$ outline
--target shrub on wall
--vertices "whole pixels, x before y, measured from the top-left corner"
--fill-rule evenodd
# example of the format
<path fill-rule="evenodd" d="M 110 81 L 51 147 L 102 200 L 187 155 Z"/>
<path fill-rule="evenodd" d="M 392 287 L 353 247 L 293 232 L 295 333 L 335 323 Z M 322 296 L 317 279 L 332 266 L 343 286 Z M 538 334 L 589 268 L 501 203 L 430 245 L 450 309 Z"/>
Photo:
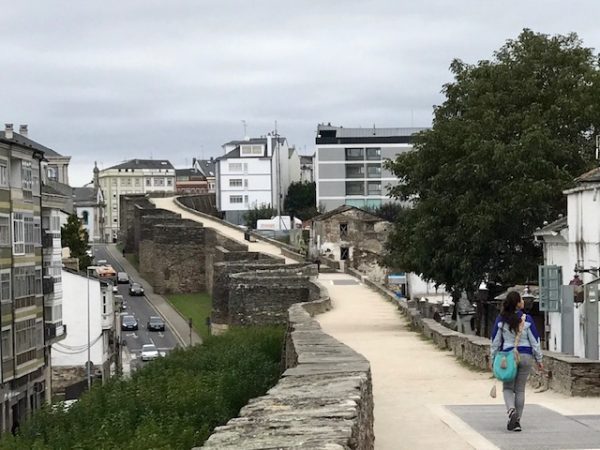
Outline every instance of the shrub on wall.
<path fill-rule="evenodd" d="M 36 413 L 28 423 L 23 425 L 21 434 L 15 438 L 9 435 L 0 442 L 1 449 L 31 449 L 64 448 L 92 449 L 103 448 L 136 449 L 190 448 L 202 444 L 216 426 L 223 424 L 237 415 L 240 409 L 252 398 L 262 395 L 279 380 L 281 353 L 284 331 L 282 327 L 252 327 L 233 329 L 224 335 L 209 337 L 203 345 L 174 351 L 167 356 L 151 363 L 128 379 L 116 379 L 103 386 L 96 387 L 67 410 L 59 406 L 47 406 Z"/>

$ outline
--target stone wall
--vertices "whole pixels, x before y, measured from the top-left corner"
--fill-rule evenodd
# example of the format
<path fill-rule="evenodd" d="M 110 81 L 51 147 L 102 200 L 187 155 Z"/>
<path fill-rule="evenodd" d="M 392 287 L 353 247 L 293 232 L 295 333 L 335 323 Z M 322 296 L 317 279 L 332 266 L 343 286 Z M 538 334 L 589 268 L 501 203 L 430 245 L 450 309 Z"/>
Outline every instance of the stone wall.
<path fill-rule="evenodd" d="M 394 293 L 362 276 L 363 282 L 379 292 L 388 300 L 394 302 L 410 322 L 412 328 L 431 339 L 434 344 L 441 349 L 451 351 L 455 357 L 476 369 L 485 371 L 489 370 L 490 356 L 490 341 L 486 338 L 461 333 L 451 330 L 435 321 L 424 317 L 414 302 L 408 302 L 404 299 L 398 299 Z M 544 351 L 544 372 L 533 371 L 529 379 L 530 384 L 536 387 L 548 388 L 569 396 L 600 396 L 600 361 L 586 359 L 564 354 Z"/>
<path fill-rule="evenodd" d="M 135 211 L 138 206 L 145 209 L 153 209 L 154 206 L 145 194 L 130 194 L 128 195 L 121 195 L 119 199 L 119 219 L 120 223 L 119 238 L 123 246 L 124 253 L 135 253 L 133 235 L 134 237 Z"/>
<path fill-rule="evenodd" d="M 85 367 L 81 366 L 53 366 L 51 371 L 52 383 L 52 393 L 58 395 L 64 394 L 66 388 L 81 381 L 86 379 L 87 375 Z"/>
<path fill-rule="evenodd" d="M 278 384 L 264 396 L 251 400 L 240 412 L 240 416 L 217 428 L 201 448 L 227 450 L 250 449 L 304 449 L 319 450 L 346 449 L 369 450 L 374 448 L 372 379 L 368 361 L 361 355 L 323 332 L 312 316 L 331 309 L 330 301 L 325 293 L 313 285 L 308 290 L 320 300 L 294 305 L 288 309 L 288 328 L 283 360 L 285 370 Z"/>
<path fill-rule="evenodd" d="M 202 194 L 187 195 L 178 197 L 178 201 L 183 205 L 191 209 L 216 217 L 221 217 L 221 215 L 218 211 L 216 207 L 216 195 L 213 193 L 206 193 Z"/>

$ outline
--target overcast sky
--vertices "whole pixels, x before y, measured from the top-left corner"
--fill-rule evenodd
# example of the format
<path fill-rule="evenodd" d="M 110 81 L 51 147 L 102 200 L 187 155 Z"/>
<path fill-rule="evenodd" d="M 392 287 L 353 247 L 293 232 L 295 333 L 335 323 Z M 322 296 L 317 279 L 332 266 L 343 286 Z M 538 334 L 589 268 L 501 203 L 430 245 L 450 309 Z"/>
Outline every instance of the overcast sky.
<path fill-rule="evenodd" d="M 324 122 L 345 126 L 430 126 L 433 106 L 442 102 L 441 86 L 451 79 L 448 68 L 453 57 L 470 63 L 489 58 L 508 38 L 515 38 L 524 27 L 548 34 L 577 32 L 587 46 L 600 48 L 600 1 L 528 1 L 438 0 L 405 1 L 303 0 L 288 1 L 256 0 L 84 0 L 21 0 L 3 5 L 0 21 L 0 123 L 29 124 L 31 138 L 71 157 L 70 184 L 77 186 L 90 180 L 94 159 L 102 169 L 129 158 L 168 158 L 177 167 L 185 167 L 193 158 L 222 155 L 221 143 L 244 137 L 243 119 L 247 122 L 248 135 L 254 138 L 272 131 L 277 120 L 279 132 L 303 153 L 313 153 L 316 124 Z"/>

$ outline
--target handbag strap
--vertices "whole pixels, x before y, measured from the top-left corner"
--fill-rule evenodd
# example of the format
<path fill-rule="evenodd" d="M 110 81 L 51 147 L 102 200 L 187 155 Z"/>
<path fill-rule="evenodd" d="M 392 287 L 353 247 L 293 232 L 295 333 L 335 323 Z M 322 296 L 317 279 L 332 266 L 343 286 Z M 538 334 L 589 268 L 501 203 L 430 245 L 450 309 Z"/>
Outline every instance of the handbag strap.
<path fill-rule="evenodd" d="M 514 347 L 515 351 L 518 351 L 518 346 L 520 339 L 521 335 L 525 325 L 526 315 L 527 314 L 523 313 L 517 334 L 516 334 Z"/>

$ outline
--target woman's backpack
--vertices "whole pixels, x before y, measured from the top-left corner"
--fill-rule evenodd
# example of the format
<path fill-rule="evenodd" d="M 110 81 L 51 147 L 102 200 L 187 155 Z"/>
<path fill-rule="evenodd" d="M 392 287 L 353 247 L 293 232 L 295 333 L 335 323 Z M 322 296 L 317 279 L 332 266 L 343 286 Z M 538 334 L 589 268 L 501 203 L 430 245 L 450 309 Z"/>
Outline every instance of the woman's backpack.
<path fill-rule="evenodd" d="M 507 351 L 499 351 L 495 356 L 493 363 L 493 375 L 500 381 L 505 382 L 509 382 L 514 380 L 517 374 L 517 370 L 519 361 L 518 345 L 520 340 L 521 334 L 524 328 L 525 322 L 525 314 L 523 314 L 515 340 L 514 349 Z"/>

